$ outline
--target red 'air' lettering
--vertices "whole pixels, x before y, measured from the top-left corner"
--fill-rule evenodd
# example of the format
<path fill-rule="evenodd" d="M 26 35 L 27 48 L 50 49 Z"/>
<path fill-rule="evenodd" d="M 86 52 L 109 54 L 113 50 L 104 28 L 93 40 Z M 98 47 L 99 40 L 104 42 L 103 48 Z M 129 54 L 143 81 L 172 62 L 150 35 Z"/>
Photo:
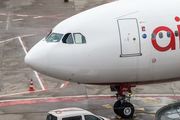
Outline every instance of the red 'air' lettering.
<path fill-rule="evenodd" d="M 155 32 L 156 36 L 159 31 L 164 31 L 169 32 L 167 31 L 171 32 L 171 38 L 170 42 L 166 47 L 162 47 L 158 45 L 156 39 L 152 39 L 151 37 L 152 46 L 153 45 L 155 49 L 161 52 L 168 51 L 166 50 L 172 49 L 170 50 L 175 50 L 175 37 L 173 32 L 170 28 L 163 26 L 161 26 L 157 28 L 153 31 L 154 34 Z M 180 28 L 180 27 L 179 25 L 178 32 Z"/>
<path fill-rule="evenodd" d="M 177 28 L 178 28 L 179 36 L 179 48 L 180 46 L 180 25 L 178 25 Z"/>

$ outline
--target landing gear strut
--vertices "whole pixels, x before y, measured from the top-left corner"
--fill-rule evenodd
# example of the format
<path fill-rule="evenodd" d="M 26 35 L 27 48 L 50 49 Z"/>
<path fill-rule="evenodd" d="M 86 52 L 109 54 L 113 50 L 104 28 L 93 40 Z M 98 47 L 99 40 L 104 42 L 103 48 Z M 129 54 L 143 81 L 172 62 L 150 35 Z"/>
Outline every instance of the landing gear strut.
<path fill-rule="evenodd" d="M 123 118 L 132 118 L 134 113 L 134 107 L 130 102 L 130 97 L 132 93 L 131 92 L 130 86 L 111 86 L 111 91 L 116 91 L 118 92 L 115 97 L 117 98 L 117 99 L 116 103 L 115 103 L 113 108 L 115 113 Z"/>

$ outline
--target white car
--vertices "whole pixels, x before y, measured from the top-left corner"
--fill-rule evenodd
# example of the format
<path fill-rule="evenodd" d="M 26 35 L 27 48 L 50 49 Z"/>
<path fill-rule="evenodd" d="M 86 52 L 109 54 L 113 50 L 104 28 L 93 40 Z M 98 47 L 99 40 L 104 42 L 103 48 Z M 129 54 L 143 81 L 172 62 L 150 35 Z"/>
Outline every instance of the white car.
<path fill-rule="evenodd" d="M 53 110 L 48 112 L 46 120 L 110 120 L 110 119 L 103 117 L 95 115 L 90 112 L 80 108 L 64 108 L 66 109 L 61 109 Z"/>

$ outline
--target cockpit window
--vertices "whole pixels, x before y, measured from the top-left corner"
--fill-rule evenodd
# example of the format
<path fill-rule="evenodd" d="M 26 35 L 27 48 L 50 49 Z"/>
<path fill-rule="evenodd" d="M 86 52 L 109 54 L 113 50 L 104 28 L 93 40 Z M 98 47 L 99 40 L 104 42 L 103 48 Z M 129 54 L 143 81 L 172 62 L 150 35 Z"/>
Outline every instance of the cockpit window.
<path fill-rule="evenodd" d="M 62 42 L 65 43 L 70 44 L 74 44 L 73 38 L 71 33 L 68 33 L 63 37 Z"/>
<path fill-rule="evenodd" d="M 86 43 L 85 37 L 80 33 L 74 33 L 74 35 L 75 43 L 78 44 Z"/>
<path fill-rule="evenodd" d="M 63 35 L 64 34 L 53 33 L 52 32 L 46 40 L 48 42 L 59 42 L 61 39 Z"/>

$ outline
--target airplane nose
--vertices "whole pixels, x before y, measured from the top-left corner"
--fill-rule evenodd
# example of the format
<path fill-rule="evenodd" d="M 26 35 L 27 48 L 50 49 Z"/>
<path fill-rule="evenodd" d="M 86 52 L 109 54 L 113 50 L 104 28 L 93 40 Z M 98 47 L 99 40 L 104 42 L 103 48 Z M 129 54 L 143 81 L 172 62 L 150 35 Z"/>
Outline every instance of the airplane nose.
<path fill-rule="evenodd" d="M 25 62 L 28 66 L 34 70 L 35 70 L 42 73 L 46 73 L 48 64 L 47 59 L 47 53 L 44 46 L 42 45 L 35 45 L 27 54 L 25 57 Z"/>

